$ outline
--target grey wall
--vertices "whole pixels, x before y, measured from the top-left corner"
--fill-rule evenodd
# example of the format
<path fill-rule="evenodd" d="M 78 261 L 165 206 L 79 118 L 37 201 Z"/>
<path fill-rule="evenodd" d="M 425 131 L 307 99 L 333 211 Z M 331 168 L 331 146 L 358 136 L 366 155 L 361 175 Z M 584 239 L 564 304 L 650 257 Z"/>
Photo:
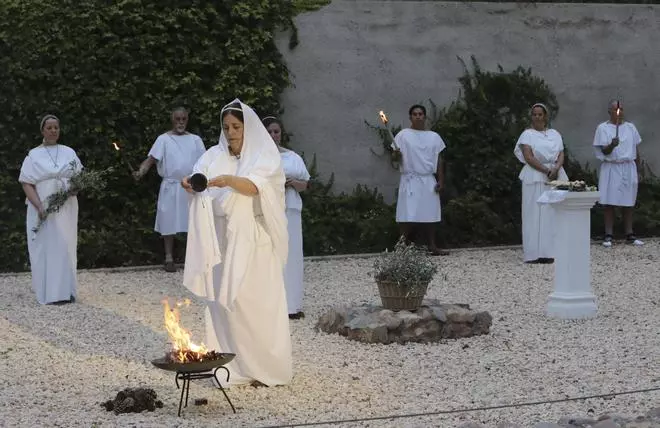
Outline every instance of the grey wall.
<path fill-rule="evenodd" d="M 548 82 L 558 97 L 561 111 L 553 126 L 562 133 L 565 143 L 581 161 L 594 161 L 590 147 L 596 125 L 607 118 L 606 110 L 609 99 L 619 96 L 625 101 L 627 118 L 636 124 L 643 138 L 642 154 L 660 174 L 660 143 L 658 89 L 660 82 L 660 6 L 550 4 L 470 3 L 424 1 L 335 1 L 321 10 L 299 16 L 296 21 L 299 29 L 300 45 L 293 50 L 287 49 L 288 35 L 281 35 L 278 42 L 293 75 L 294 87 L 285 92 L 283 121 L 293 135 L 293 147 L 309 156 L 316 152 L 320 173 L 325 176 L 335 172 L 337 190 L 350 190 L 358 183 L 378 187 L 389 201 L 393 199 L 399 176 L 384 159 L 374 155 L 369 149 L 380 150 L 380 144 L 375 134 L 364 125 L 364 119 L 377 124 L 377 113 L 381 108 L 387 112 L 392 124 L 408 125 L 407 110 L 410 105 L 430 98 L 440 106 L 447 105 L 458 96 L 458 77 L 464 72 L 457 56 L 467 61 L 474 54 L 483 69 L 496 70 L 498 63 L 508 71 L 520 66 L 529 67 Z M 511 152 L 516 141 L 501 149 Z M 446 141 L 451 151 L 453 141 Z"/>

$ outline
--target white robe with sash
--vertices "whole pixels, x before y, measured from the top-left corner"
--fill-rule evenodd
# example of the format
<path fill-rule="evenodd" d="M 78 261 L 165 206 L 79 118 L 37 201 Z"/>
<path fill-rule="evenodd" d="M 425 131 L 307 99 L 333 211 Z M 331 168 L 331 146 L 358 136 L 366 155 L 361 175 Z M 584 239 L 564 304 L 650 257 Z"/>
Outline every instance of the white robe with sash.
<path fill-rule="evenodd" d="M 609 122 L 602 122 L 596 129 L 593 143 L 595 155 L 601 162 L 598 188 L 600 195 L 600 204 L 627 207 L 633 207 L 636 202 L 638 187 L 638 175 L 635 160 L 637 156 L 637 147 L 642 141 L 639 132 L 631 122 L 624 122 L 619 127 L 619 145 L 607 156 L 602 151 L 603 147 L 610 144 L 612 139 L 616 136 L 616 125 Z"/>
<path fill-rule="evenodd" d="M 288 251 L 288 241 L 284 199 L 284 179 L 279 152 L 256 114 L 247 106 L 241 103 L 245 119 L 244 145 L 240 160 L 229 154 L 226 139 L 223 132 L 219 144 L 208 150 L 195 165 L 194 172 L 199 172 L 210 178 L 225 174 L 245 177 L 255 184 L 259 192 L 257 196 L 247 196 L 228 188 L 211 188 L 192 197 L 183 285 L 207 302 L 206 319 L 206 344 L 209 349 L 236 354 L 236 358 L 227 366 L 231 373 L 230 384 L 244 384 L 256 380 L 270 386 L 290 383 L 292 376 L 292 354 L 283 273 Z"/>
<path fill-rule="evenodd" d="M 77 289 L 77 238 L 78 202 L 76 197 L 70 197 L 57 213 L 50 214 L 37 233 L 32 231 L 38 222 L 38 210 L 26 199 L 27 210 L 26 221 L 27 240 L 32 278 L 32 287 L 40 304 L 44 304 L 69 300 L 76 297 Z M 73 174 L 82 170 L 82 165 L 74 150 L 66 146 L 60 144 L 53 146 L 41 146 L 30 150 L 21 167 L 19 182 L 34 185 L 44 208 L 47 208 L 46 200 L 50 195 L 68 187 L 69 179 Z M 73 169 L 71 163 L 76 164 Z"/>
<path fill-rule="evenodd" d="M 424 131 L 407 128 L 400 131 L 395 137 L 394 146 L 398 147 L 401 152 L 402 160 L 400 167 L 401 174 L 396 211 L 396 222 L 401 223 L 411 222 L 416 223 L 432 223 L 441 221 L 441 206 L 440 197 L 435 188 L 437 182 L 436 175 L 439 155 L 446 147 L 444 142 L 438 134 L 432 131 Z"/>
<path fill-rule="evenodd" d="M 190 197 L 180 184 L 182 178 L 190 175 L 193 167 L 202 154 L 206 151 L 204 144 L 199 136 L 189 133 L 182 135 L 164 133 L 158 137 L 150 150 L 149 155 L 157 160 L 157 171 L 162 178 L 157 205 L 157 210 L 154 230 L 162 235 L 172 235 L 182 232 L 187 232 L 188 224 L 188 213 Z"/>
<path fill-rule="evenodd" d="M 556 130 L 552 129 L 545 131 L 537 131 L 533 129 L 527 129 L 522 133 L 517 142 L 514 151 L 515 156 L 524 166 L 519 175 L 522 185 L 522 229 L 524 261 L 534 261 L 540 258 L 554 258 L 554 246 L 555 232 L 553 208 L 549 205 L 537 202 L 543 192 L 550 189 L 546 175 L 527 164 L 524 158 L 521 145 L 530 146 L 535 157 L 540 163 L 549 168 L 554 166 L 560 154 L 564 149 L 562 137 Z M 569 180 L 562 166 L 558 173 L 557 180 Z"/>
<path fill-rule="evenodd" d="M 287 187 L 285 195 L 286 210 L 289 240 L 289 251 L 284 273 L 284 280 L 286 291 L 288 314 L 295 314 L 302 311 L 304 292 L 304 281 L 303 242 L 301 212 L 303 204 L 302 199 L 297 190 L 292 187 Z M 285 149 L 281 154 L 283 170 L 286 178 L 309 182 L 310 175 L 302 158 L 293 151 Z"/>

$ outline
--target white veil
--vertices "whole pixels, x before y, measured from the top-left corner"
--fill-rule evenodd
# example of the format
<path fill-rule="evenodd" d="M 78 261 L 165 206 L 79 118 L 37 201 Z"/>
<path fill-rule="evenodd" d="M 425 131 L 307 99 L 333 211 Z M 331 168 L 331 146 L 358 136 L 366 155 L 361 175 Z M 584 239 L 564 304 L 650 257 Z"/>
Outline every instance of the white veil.
<path fill-rule="evenodd" d="M 211 300 L 217 300 L 224 306 L 231 310 L 247 270 L 260 267 L 250 265 L 253 244 L 234 233 L 235 225 L 246 221 L 242 215 L 230 215 L 235 209 L 237 213 L 246 213 L 251 210 L 253 200 L 226 188 L 220 189 L 212 188 L 193 198 L 190 212 L 187 255 L 184 276 L 184 285 L 198 296 Z M 288 237 L 285 204 L 285 179 L 281 164 L 281 156 L 275 144 L 255 112 L 247 105 L 236 99 L 222 109 L 223 114 L 227 109 L 242 110 L 244 127 L 243 145 L 235 175 L 249 179 L 258 189 L 258 197 L 261 203 L 264 227 L 270 237 L 273 247 L 273 256 L 277 258 L 279 264 L 284 267 L 288 253 Z M 229 214 L 226 232 L 226 254 L 221 255 L 217 243 L 211 203 L 211 198 L 220 200 Z M 198 162 L 194 169 L 198 170 L 202 164 L 208 165 L 215 159 L 231 156 L 227 139 L 223 130 L 216 146 L 210 149 Z M 213 268 L 223 260 L 222 273 L 222 283 L 219 289 L 213 284 Z"/>

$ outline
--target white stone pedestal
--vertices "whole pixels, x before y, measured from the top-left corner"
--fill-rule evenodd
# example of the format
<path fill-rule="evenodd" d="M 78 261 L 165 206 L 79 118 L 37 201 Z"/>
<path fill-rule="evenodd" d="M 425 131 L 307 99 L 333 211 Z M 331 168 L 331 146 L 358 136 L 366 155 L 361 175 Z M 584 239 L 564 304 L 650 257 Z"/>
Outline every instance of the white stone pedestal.
<path fill-rule="evenodd" d="M 549 317 L 565 319 L 576 319 L 589 318 L 595 316 L 597 311 L 596 298 L 592 291 L 590 272 L 590 211 L 599 198 L 599 192 L 566 192 L 560 200 L 550 204 L 554 208 L 555 218 L 555 268 L 554 291 L 549 297 L 546 312 Z"/>

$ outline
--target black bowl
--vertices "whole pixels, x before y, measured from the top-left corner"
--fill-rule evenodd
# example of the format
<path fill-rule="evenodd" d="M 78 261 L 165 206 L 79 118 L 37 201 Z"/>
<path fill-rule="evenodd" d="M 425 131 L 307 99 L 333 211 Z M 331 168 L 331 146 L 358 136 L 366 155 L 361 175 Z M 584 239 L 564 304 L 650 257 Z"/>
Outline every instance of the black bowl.
<path fill-rule="evenodd" d="M 171 361 L 165 358 L 160 358 L 152 361 L 153 365 L 161 369 L 169 371 L 174 371 L 182 373 L 191 372 L 204 372 L 209 371 L 221 366 L 225 365 L 234 359 L 235 354 L 231 353 L 224 353 L 221 357 L 211 360 L 206 360 L 198 362 L 194 362 L 184 363 Z"/>
<path fill-rule="evenodd" d="M 205 175 L 200 173 L 196 173 L 191 176 L 189 181 L 192 188 L 195 192 L 202 192 L 207 189 L 208 184 L 208 180 Z"/>

